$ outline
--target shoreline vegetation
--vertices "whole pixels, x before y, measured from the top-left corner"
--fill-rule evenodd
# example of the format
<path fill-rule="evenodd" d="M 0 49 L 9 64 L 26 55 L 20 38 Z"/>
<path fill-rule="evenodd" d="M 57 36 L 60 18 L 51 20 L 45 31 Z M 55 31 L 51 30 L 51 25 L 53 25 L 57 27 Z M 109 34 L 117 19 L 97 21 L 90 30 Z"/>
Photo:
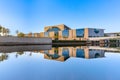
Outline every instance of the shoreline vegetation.
<path fill-rule="evenodd" d="M 0 36 L 8 36 L 10 32 L 10 29 L 4 27 L 0 25 Z"/>

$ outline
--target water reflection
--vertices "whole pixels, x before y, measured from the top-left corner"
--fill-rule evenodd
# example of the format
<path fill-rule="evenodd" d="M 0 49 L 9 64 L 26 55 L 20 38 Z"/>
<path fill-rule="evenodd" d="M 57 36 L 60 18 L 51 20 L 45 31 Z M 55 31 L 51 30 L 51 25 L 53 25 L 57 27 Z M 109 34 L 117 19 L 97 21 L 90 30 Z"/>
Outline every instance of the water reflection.
<path fill-rule="evenodd" d="M 71 46 L 52 47 L 51 45 L 45 46 L 36 46 L 32 45 L 34 46 L 1 46 L 0 49 L 0 80 L 120 80 L 120 75 L 119 77 L 120 71 L 119 69 L 120 65 L 120 53 L 120 47 L 109 47 L 89 46 Z"/>
<path fill-rule="evenodd" d="M 84 46 L 81 46 L 77 47 L 59 47 L 55 48 L 57 47 L 50 49 L 52 50 L 45 50 L 41 52 L 45 53 L 44 58 L 47 59 L 53 60 L 64 61 L 68 59 L 69 57 L 82 58 L 88 59 L 95 58 L 100 58 L 104 57 L 105 51 L 105 50 L 94 49 L 90 49 L 89 47 Z"/>
<path fill-rule="evenodd" d="M 120 48 L 118 47 L 114 48 L 108 47 L 90 46 L 82 46 L 66 47 L 53 47 L 50 45 L 43 45 L 41 46 L 37 45 L 34 45 L 30 46 L 0 46 L 0 61 L 3 61 L 8 59 L 10 54 L 10 53 L 15 52 L 16 52 L 15 55 L 16 58 L 21 55 L 26 54 L 25 52 L 27 51 L 29 52 L 29 56 L 33 56 L 31 55 L 36 52 L 37 53 L 44 54 L 44 59 L 53 60 L 60 61 L 64 62 L 62 61 L 65 61 L 71 57 L 78 58 L 90 59 L 99 58 L 104 58 L 105 56 L 105 52 L 120 52 Z"/>
<path fill-rule="evenodd" d="M 30 51 L 36 51 L 43 50 L 47 50 L 51 49 L 52 45 L 34 45 L 28 46 L 30 45 L 26 46 L 28 45 L 24 46 L 0 46 L 0 52 L 6 53 L 17 52 Z"/>
<path fill-rule="evenodd" d="M 0 56 L 0 61 L 3 61 L 8 59 L 8 55 L 4 53 L 3 52 Z"/>
<path fill-rule="evenodd" d="M 33 52 L 41 50 L 50 50 L 52 46 L 50 45 L 32 45 L 30 46 L 0 46 L 0 61 L 2 61 L 7 60 L 10 54 L 11 53 L 16 52 L 16 56 L 15 54 L 16 59 L 19 55 L 21 55 L 25 54 L 25 51 L 31 51 L 29 55 L 31 56 L 32 55 L 32 51 Z"/>

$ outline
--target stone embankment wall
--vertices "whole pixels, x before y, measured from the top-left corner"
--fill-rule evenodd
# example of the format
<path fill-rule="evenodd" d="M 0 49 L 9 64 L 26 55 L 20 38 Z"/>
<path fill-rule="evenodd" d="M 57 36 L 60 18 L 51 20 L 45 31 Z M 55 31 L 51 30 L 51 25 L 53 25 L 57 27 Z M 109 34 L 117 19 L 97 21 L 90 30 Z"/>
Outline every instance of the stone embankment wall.
<path fill-rule="evenodd" d="M 23 37 L 25 38 L 21 37 L 2 37 L 1 35 L 0 40 L 0 45 L 35 45 L 39 44 L 37 45 L 44 44 L 52 44 L 52 39 L 50 38 L 27 38 Z"/>

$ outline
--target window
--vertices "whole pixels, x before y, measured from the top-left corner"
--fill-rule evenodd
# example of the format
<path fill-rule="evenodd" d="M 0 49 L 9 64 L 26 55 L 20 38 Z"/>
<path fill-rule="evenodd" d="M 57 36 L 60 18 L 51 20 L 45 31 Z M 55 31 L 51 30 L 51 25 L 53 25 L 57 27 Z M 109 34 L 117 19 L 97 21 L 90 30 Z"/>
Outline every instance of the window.
<path fill-rule="evenodd" d="M 49 37 L 49 32 L 45 32 L 44 35 L 44 37 Z"/>
<path fill-rule="evenodd" d="M 76 37 L 84 37 L 84 29 L 76 29 Z"/>
<path fill-rule="evenodd" d="M 97 35 L 99 32 L 99 30 L 98 29 L 94 29 L 94 31 Z"/>
<path fill-rule="evenodd" d="M 62 31 L 62 35 L 64 38 L 68 38 L 69 34 L 69 30 L 64 30 Z"/>
<path fill-rule="evenodd" d="M 83 49 L 77 49 L 76 52 L 76 57 L 80 57 L 85 58 L 84 51 Z"/>
<path fill-rule="evenodd" d="M 62 53 L 63 56 L 65 57 L 69 57 L 69 49 L 67 48 L 63 48 Z"/>
<path fill-rule="evenodd" d="M 56 32 L 60 31 L 60 29 L 56 27 L 53 27 L 47 30 L 49 31 L 46 32 L 53 32 L 51 31 Z"/>

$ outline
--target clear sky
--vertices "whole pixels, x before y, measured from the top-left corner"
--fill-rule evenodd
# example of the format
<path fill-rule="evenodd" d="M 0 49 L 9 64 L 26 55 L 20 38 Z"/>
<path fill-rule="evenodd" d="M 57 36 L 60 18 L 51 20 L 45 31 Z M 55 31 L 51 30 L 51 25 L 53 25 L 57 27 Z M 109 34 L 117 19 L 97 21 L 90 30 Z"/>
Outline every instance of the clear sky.
<path fill-rule="evenodd" d="M 18 30 L 26 33 L 31 32 L 40 32 L 44 30 L 44 26 L 51 25 L 61 24 L 65 24 L 70 27 L 74 29 L 77 28 L 83 28 L 88 27 L 97 28 L 101 28 L 105 29 L 105 32 L 120 32 L 120 0 L 0 0 L 0 24 L 10 29 L 12 34 L 15 34 L 15 31 Z"/>

